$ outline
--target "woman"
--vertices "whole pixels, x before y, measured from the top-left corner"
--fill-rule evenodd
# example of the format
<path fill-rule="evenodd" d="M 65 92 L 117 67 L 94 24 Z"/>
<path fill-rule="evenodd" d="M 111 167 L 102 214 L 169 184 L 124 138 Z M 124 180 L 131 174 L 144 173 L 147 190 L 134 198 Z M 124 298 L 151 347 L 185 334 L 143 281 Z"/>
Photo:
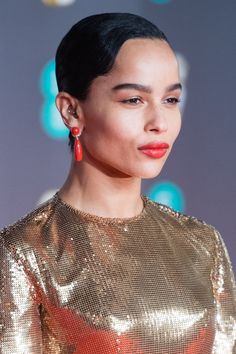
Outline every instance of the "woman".
<path fill-rule="evenodd" d="M 176 58 L 165 36 L 155 25 L 136 15 L 121 13 L 110 13 L 88 17 L 74 25 L 61 42 L 56 54 L 56 72 L 59 91 L 55 102 L 65 124 L 70 130 L 70 145 L 74 152 L 70 172 L 63 186 L 53 198 L 15 224 L 2 230 L 1 238 L 1 353 L 18 353 L 139 354 L 181 354 L 236 353 L 236 301 L 234 277 L 227 251 L 220 235 L 214 228 L 194 218 L 180 214 L 165 206 L 152 202 L 140 192 L 142 178 L 153 178 L 159 174 L 170 152 L 181 126 L 181 119 L 178 105 L 181 89 Z"/>

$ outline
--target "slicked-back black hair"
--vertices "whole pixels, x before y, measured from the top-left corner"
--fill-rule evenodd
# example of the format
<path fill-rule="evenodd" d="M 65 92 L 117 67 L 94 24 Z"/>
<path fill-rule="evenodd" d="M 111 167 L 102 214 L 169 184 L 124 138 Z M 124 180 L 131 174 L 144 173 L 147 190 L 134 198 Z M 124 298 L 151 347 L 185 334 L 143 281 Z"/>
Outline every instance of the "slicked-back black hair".
<path fill-rule="evenodd" d="M 88 94 L 91 83 L 96 77 L 108 73 L 112 68 L 117 54 L 123 43 L 129 39 L 140 38 L 144 38 L 159 39 L 168 42 L 165 34 L 152 23 L 140 16 L 127 13 L 106 13 L 89 16 L 83 19 L 74 25 L 65 36 L 62 40 L 56 52 L 56 78 L 59 91 L 65 91 L 77 98 L 81 100 L 85 100 Z M 70 133 L 69 137 L 70 141 L 69 144 L 73 149 L 74 139 Z"/>

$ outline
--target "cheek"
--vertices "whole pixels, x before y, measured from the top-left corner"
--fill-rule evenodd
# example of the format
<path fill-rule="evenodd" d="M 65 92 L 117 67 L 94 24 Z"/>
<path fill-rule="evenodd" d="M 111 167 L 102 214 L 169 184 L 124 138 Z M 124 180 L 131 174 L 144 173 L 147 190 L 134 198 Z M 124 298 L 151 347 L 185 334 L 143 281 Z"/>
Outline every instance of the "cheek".
<path fill-rule="evenodd" d="M 86 146 L 89 151 L 95 153 L 99 151 L 106 154 L 106 150 L 109 154 L 112 151 L 114 154 L 116 150 L 119 151 L 128 146 L 132 145 L 135 140 L 135 136 L 134 131 L 126 122 L 121 120 L 117 121 L 106 119 L 100 120 L 95 121 L 87 126 L 82 141 Z"/>
<path fill-rule="evenodd" d="M 181 128 L 181 123 L 182 123 L 181 119 L 181 115 L 179 113 L 178 117 L 175 117 L 174 121 L 173 119 L 169 126 L 169 132 L 170 130 L 171 139 L 173 140 L 173 144 L 174 142 L 178 136 L 180 132 Z"/>
<path fill-rule="evenodd" d="M 125 140 L 126 140 L 126 131 L 121 126 L 108 124 L 101 124 L 94 129 L 94 127 L 91 131 L 89 135 L 93 140 L 93 142 L 95 142 L 99 143 L 103 141 L 110 142 L 110 143 L 119 141 L 121 142 Z"/>
<path fill-rule="evenodd" d="M 138 129 L 137 124 L 137 114 L 126 113 L 122 110 L 118 109 L 114 109 L 114 107 L 110 107 L 107 105 L 106 109 L 101 111 L 96 114 L 91 116 L 92 119 L 89 119 L 87 132 L 88 138 L 94 139 L 99 141 L 100 139 L 111 142 L 116 141 L 116 142 L 120 141 L 120 143 L 125 142 L 131 141 L 134 139 Z"/>

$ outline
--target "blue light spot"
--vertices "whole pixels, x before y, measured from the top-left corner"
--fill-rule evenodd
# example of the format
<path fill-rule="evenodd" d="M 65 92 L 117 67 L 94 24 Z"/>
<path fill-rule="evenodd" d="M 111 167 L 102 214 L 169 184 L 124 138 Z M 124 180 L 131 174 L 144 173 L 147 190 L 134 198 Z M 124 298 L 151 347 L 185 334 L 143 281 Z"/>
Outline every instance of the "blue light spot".
<path fill-rule="evenodd" d="M 69 131 L 65 126 L 57 109 L 55 103 L 55 99 L 58 92 L 56 80 L 55 69 L 55 60 L 51 60 L 47 62 L 42 70 L 40 77 L 40 86 L 41 92 L 44 98 L 44 101 L 41 108 L 41 122 L 43 129 L 49 137 L 54 139 L 63 140 L 67 138 Z"/>
<path fill-rule="evenodd" d="M 42 95 L 47 98 L 50 97 L 54 97 L 57 95 L 58 91 L 56 80 L 55 69 L 55 62 L 54 60 L 50 60 L 44 67 L 42 70 L 40 77 L 40 87 Z"/>
<path fill-rule="evenodd" d="M 168 181 L 163 181 L 158 183 L 157 183 L 152 186 L 147 194 L 149 198 L 157 202 L 168 206 L 176 210 L 177 211 L 184 212 L 185 208 L 185 200 L 183 192 L 181 188 L 176 184 L 172 182 Z"/>
<path fill-rule="evenodd" d="M 55 105 L 55 103 L 54 99 L 49 99 L 43 103 L 41 111 L 41 122 L 43 129 L 49 137 L 54 139 L 63 140 L 68 138 L 69 131 L 64 124 L 60 115 Z"/>

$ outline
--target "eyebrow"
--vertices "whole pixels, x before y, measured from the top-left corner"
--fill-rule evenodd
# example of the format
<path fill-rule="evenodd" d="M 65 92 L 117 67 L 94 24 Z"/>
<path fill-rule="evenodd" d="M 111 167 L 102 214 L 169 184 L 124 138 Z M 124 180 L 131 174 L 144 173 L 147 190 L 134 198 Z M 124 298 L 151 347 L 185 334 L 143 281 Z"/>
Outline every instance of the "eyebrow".
<path fill-rule="evenodd" d="M 128 89 L 133 89 L 139 91 L 141 91 L 147 93 L 151 93 L 152 91 L 151 87 L 145 85 L 133 83 L 122 83 L 124 84 L 119 84 L 113 87 L 112 90 L 113 91 L 123 90 Z M 177 89 L 182 90 L 182 86 L 181 83 L 174 83 L 176 84 L 172 84 L 167 87 L 166 87 L 165 91 L 168 92 L 172 91 L 177 90 Z"/>

